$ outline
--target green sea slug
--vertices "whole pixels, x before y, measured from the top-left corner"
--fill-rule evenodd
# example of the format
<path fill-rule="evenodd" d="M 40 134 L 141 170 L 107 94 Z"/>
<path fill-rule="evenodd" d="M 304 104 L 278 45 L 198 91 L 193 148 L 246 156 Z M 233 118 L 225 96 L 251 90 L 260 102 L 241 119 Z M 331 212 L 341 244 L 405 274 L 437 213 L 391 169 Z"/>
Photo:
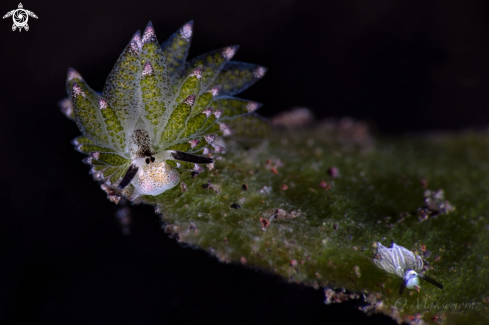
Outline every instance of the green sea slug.
<path fill-rule="evenodd" d="M 231 61 L 237 50 L 238 46 L 231 46 L 208 53 L 187 61 L 187 56 L 192 36 L 193 23 L 189 22 L 162 44 L 158 41 L 151 21 L 141 35 L 138 30 L 120 56 L 108 77 L 102 93 L 92 90 L 78 72 L 70 68 L 67 76 L 66 89 L 69 97 L 61 103 L 62 111 L 76 123 L 83 136 L 76 138 L 73 143 L 77 150 L 88 155 L 84 162 L 91 165 L 95 179 L 105 182 L 105 189 L 112 194 L 118 193 L 132 200 L 141 195 L 157 196 L 180 183 L 179 168 L 199 172 L 203 171 L 202 165 L 213 164 L 212 154 L 224 152 L 224 146 L 215 144 L 217 137 L 233 134 L 228 121 L 244 115 L 253 114 L 262 104 L 233 97 L 243 91 L 265 75 L 266 68 L 256 65 Z"/>

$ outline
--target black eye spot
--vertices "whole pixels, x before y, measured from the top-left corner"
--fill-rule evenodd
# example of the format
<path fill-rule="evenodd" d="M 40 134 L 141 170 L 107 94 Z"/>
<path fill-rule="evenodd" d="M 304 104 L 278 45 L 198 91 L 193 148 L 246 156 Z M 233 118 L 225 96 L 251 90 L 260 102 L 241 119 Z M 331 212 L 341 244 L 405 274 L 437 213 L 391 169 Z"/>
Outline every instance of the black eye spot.
<path fill-rule="evenodd" d="M 150 159 L 149 158 L 145 158 L 147 159 L 145 160 L 148 165 L 150 163 Z"/>
<path fill-rule="evenodd" d="M 151 162 L 154 162 L 155 161 L 155 157 L 151 157 Z"/>

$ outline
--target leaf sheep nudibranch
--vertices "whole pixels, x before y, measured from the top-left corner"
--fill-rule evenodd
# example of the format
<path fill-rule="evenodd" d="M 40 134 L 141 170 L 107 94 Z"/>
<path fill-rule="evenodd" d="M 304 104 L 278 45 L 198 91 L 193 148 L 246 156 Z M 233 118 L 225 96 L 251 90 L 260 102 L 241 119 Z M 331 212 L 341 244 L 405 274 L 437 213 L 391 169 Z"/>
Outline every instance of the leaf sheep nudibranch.
<path fill-rule="evenodd" d="M 89 155 L 83 161 L 92 166 L 92 172 L 97 180 L 104 180 L 113 191 L 121 191 L 131 200 L 140 195 L 158 195 L 180 183 L 178 167 L 199 172 L 204 169 L 199 165 L 213 163 L 210 153 L 223 151 L 222 147 L 213 144 L 217 136 L 232 134 L 229 121 L 238 117 L 256 118 L 253 113 L 262 104 L 233 97 L 264 76 L 266 68 L 256 65 L 230 61 L 239 47 L 231 46 L 202 55 L 186 62 L 192 34 L 193 23 L 189 22 L 160 46 L 151 21 L 142 35 L 138 31 L 120 56 L 108 77 L 101 94 L 92 90 L 78 72 L 70 68 L 68 72 L 66 89 L 69 97 L 60 103 L 62 112 L 76 123 L 83 136 L 76 138 L 73 143 L 78 151 Z"/>
<path fill-rule="evenodd" d="M 378 242 L 377 245 L 380 258 L 374 258 L 373 260 L 376 265 L 388 273 L 396 275 L 404 279 L 400 289 L 400 294 L 403 294 L 405 288 L 411 289 L 419 287 L 419 278 L 420 278 L 432 284 L 441 289 L 443 289 L 443 285 L 431 278 L 421 273 L 423 266 L 423 261 L 420 256 L 415 256 L 412 252 L 405 248 L 394 243 L 392 244 L 392 248 L 387 248 Z"/>

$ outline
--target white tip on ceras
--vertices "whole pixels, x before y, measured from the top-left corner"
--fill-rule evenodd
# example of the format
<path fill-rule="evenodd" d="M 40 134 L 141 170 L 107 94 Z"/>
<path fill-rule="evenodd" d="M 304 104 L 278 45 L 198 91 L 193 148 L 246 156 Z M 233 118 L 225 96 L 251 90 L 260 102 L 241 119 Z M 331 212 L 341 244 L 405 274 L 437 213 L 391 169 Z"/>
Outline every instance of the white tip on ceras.
<path fill-rule="evenodd" d="M 156 39 L 156 35 L 151 21 L 150 21 L 144 31 L 142 38 L 142 43 L 143 45 L 152 41 Z"/>
<path fill-rule="evenodd" d="M 222 55 L 227 61 L 231 60 L 236 53 L 238 48 L 238 46 L 231 46 L 223 49 L 222 54 Z"/>
<path fill-rule="evenodd" d="M 246 106 L 247 111 L 250 113 L 255 111 L 261 106 L 258 103 L 254 102 L 249 102 Z"/>
<path fill-rule="evenodd" d="M 200 142 L 200 141 L 196 139 L 194 140 L 190 140 L 189 142 L 191 146 L 191 149 L 195 148 Z"/>
<path fill-rule="evenodd" d="M 133 37 L 130 44 L 130 50 L 136 54 L 139 54 L 141 50 L 142 46 L 141 35 L 140 31 L 138 30 Z"/>
<path fill-rule="evenodd" d="M 65 98 L 59 102 L 59 106 L 60 106 L 62 113 L 68 117 L 70 117 L 73 112 L 73 108 L 71 99 L 67 98 Z"/>
<path fill-rule="evenodd" d="M 202 68 L 200 67 L 198 68 L 197 68 L 189 75 L 191 76 L 195 76 L 199 79 L 201 79 L 202 75 Z"/>
<path fill-rule="evenodd" d="M 213 109 L 210 107 L 207 108 L 201 112 L 206 115 L 207 118 L 210 117 L 211 113 L 212 114 Z"/>
<path fill-rule="evenodd" d="M 204 136 L 205 141 L 210 144 L 216 139 L 216 135 L 208 135 Z"/>
<path fill-rule="evenodd" d="M 67 80 L 70 81 L 74 79 L 78 79 L 83 80 L 82 76 L 74 69 L 69 67 L 67 75 Z"/>
<path fill-rule="evenodd" d="M 142 76 L 150 75 L 153 74 L 154 71 L 152 66 L 150 62 L 146 62 L 143 69 L 142 74 Z"/>
<path fill-rule="evenodd" d="M 217 119 L 221 117 L 223 113 L 223 110 L 217 110 L 213 112 L 213 113 Z"/>
<path fill-rule="evenodd" d="M 198 173 L 200 173 L 204 171 L 204 168 L 197 164 L 194 164 L 194 166 L 193 170 Z"/>
<path fill-rule="evenodd" d="M 219 153 L 223 153 L 225 152 L 225 148 L 221 146 L 217 145 L 214 145 L 213 143 L 214 152 Z"/>
<path fill-rule="evenodd" d="M 85 153 L 86 152 L 82 151 L 83 144 L 76 144 L 75 146 L 75 150 L 81 153 Z"/>
<path fill-rule="evenodd" d="M 95 171 L 92 175 L 94 180 L 97 181 L 102 181 L 103 179 L 103 172 L 101 171 Z"/>
<path fill-rule="evenodd" d="M 81 96 L 85 97 L 85 94 L 81 88 L 77 83 L 73 83 L 72 90 L 72 95 L 75 97 L 82 95 Z"/>
<path fill-rule="evenodd" d="M 207 147 L 206 146 L 203 150 L 202 154 L 205 155 L 207 155 L 211 153 L 211 150 Z"/>
<path fill-rule="evenodd" d="M 263 77 L 265 74 L 267 70 L 265 67 L 260 67 L 262 66 L 258 67 L 254 70 L 253 74 L 254 78 L 258 79 Z"/>
<path fill-rule="evenodd" d="M 100 156 L 100 152 L 91 152 L 90 155 L 91 157 L 98 160 Z"/>
<path fill-rule="evenodd" d="M 224 123 L 219 123 L 220 130 L 223 132 L 223 136 L 228 136 L 232 134 L 232 132 L 229 125 L 228 125 Z"/>
<path fill-rule="evenodd" d="M 92 165 L 92 157 L 87 157 L 83 159 L 82 162 L 89 165 Z"/>
<path fill-rule="evenodd" d="M 187 97 L 187 98 L 182 102 L 191 106 L 193 106 L 195 102 L 195 97 L 197 96 L 193 95 L 191 95 Z"/>
<path fill-rule="evenodd" d="M 188 41 L 191 37 L 193 32 L 193 21 L 191 21 L 183 26 L 180 31 L 180 36 L 184 39 Z"/>
<path fill-rule="evenodd" d="M 104 99 L 100 98 L 98 103 L 99 105 L 100 110 L 106 109 L 108 106 L 107 102 Z"/>
<path fill-rule="evenodd" d="M 220 90 L 220 88 L 221 87 L 217 86 L 215 87 L 214 87 L 208 90 L 209 93 L 211 93 L 213 97 L 216 97 L 218 94 Z"/>

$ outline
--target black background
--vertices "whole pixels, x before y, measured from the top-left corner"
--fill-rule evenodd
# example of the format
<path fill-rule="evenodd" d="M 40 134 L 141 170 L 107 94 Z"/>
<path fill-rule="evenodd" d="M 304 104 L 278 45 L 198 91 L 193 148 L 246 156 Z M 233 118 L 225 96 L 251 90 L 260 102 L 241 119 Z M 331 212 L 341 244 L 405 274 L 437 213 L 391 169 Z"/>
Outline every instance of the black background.
<path fill-rule="evenodd" d="M 323 291 L 286 283 L 278 277 L 235 265 L 225 265 L 201 251 L 183 247 L 162 232 L 160 223 L 150 207 L 132 207 L 133 222 L 130 236 L 123 235 L 115 213 L 117 207 L 108 201 L 87 174 L 88 168 L 80 162 L 82 156 L 73 150 L 69 141 L 80 133 L 59 111 L 56 104 L 64 95 L 64 79 L 68 67 L 75 67 L 94 89 L 100 89 L 118 56 L 136 30 L 143 29 L 149 20 L 153 20 L 159 40 L 163 41 L 188 20 L 196 21 L 190 57 L 228 45 L 242 45 L 234 60 L 261 64 L 270 68 L 265 78 L 240 96 L 264 103 L 261 113 L 267 117 L 291 107 L 303 106 L 311 108 L 318 117 L 345 116 L 368 120 L 376 124 L 380 133 L 394 135 L 432 129 L 453 130 L 485 126 L 487 121 L 489 60 L 489 7 L 482 1 L 304 1 L 293 0 L 185 1 L 31 1 L 23 2 L 25 8 L 37 14 L 39 19 L 29 18 L 29 32 L 11 32 L 12 18 L 0 20 L 0 109 L 1 163 L 0 184 L 2 212 L 0 216 L 0 324 L 159 324 L 173 322 L 187 323 L 208 321 L 251 324 L 332 322 L 336 319 L 361 323 L 394 323 L 385 316 L 367 317 L 352 304 L 325 306 Z M 17 7 L 18 1 L 5 0 L 0 3 L 1 15 Z"/>

